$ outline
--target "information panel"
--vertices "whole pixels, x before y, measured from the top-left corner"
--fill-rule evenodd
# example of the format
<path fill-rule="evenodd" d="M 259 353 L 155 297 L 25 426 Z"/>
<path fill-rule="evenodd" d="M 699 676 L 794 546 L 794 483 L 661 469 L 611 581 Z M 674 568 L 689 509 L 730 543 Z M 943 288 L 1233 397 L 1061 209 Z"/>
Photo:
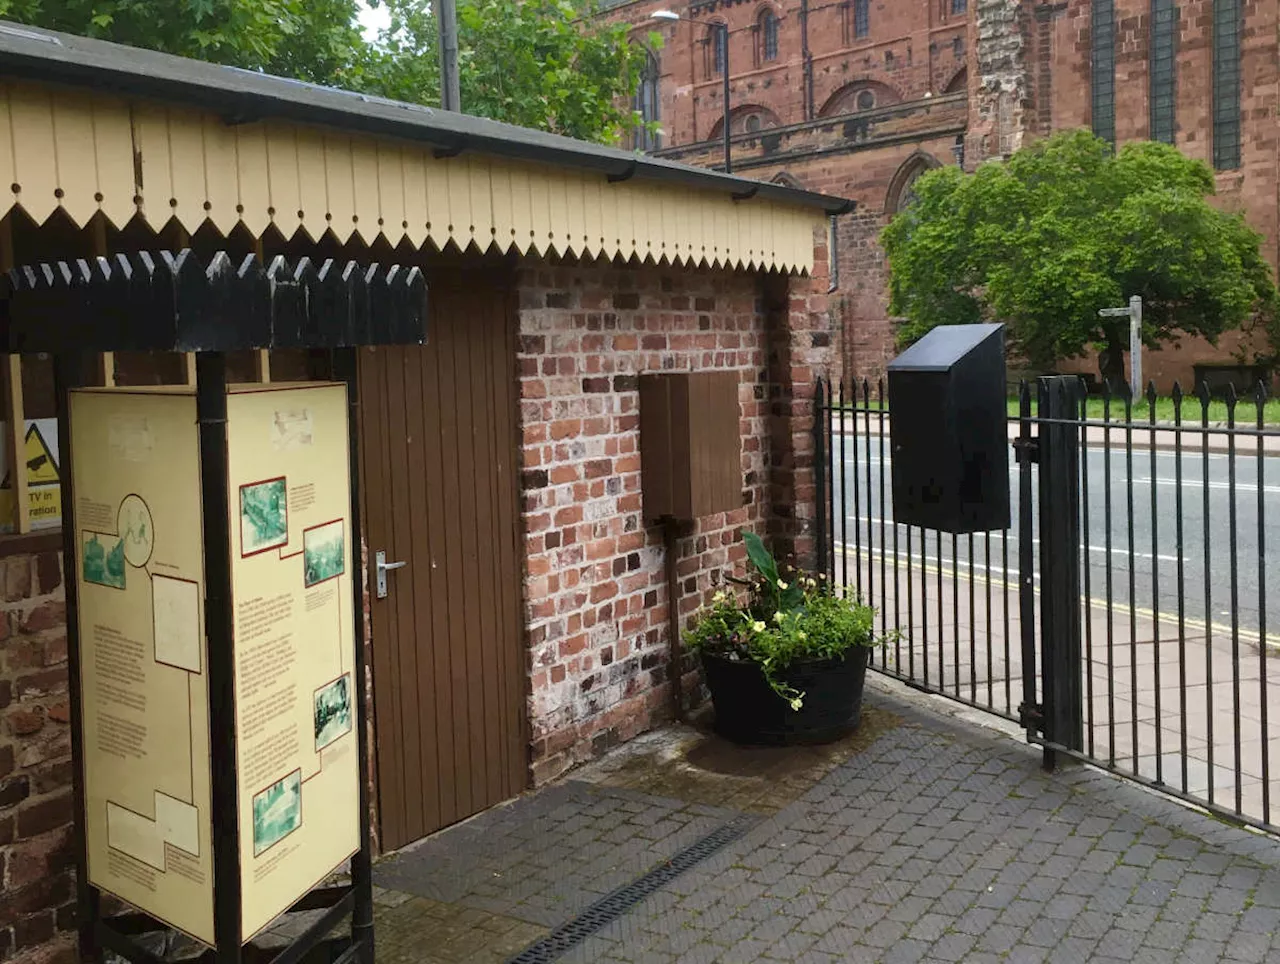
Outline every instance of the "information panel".
<path fill-rule="evenodd" d="M 345 385 L 240 386 L 228 397 L 229 477 L 241 861 L 243 934 L 248 940 L 353 855 L 359 847 L 358 765 L 354 668 L 355 664 L 347 400 Z"/>
<path fill-rule="evenodd" d="M 74 571 L 78 586 L 88 873 L 91 883 L 203 942 L 214 943 L 207 670 L 203 610 L 203 561 L 196 403 L 189 389 L 170 392 L 97 389 L 70 393 L 77 555 Z"/>

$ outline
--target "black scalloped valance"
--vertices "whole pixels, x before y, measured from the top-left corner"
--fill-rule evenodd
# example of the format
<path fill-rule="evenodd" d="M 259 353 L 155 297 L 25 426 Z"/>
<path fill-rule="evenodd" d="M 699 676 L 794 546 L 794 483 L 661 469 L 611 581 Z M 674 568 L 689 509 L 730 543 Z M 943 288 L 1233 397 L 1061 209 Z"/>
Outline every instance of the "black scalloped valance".
<path fill-rule="evenodd" d="M 19 267 L 0 280 L 0 327 L 9 352 L 110 351 L 220 351 L 279 348 L 336 348 L 363 345 L 422 344 L 426 337 L 426 280 L 418 268 L 347 261 L 275 258 L 266 267 L 252 254 L 237 263 L 220 251 L 205 263 L 190 249 L 179 252 L 140 252 L 87 260 L 64 261 Z"/>

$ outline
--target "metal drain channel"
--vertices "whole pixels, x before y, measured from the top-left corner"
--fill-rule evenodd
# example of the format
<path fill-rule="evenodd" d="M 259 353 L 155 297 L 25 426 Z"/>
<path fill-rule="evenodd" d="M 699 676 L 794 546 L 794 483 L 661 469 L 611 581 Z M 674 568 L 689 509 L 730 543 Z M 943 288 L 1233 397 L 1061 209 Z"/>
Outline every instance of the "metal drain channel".
<path fill-rule="evenodd" d="M 700 862 L 742 836 L 757 822 L 758 818 L 744 815 L 731 820 L 630 883 L 615 890 L 589 906 L 578 915 L 508 960 L 505 964 L 546 964 L 555 960 L 599 930 L 626 914 L 633 907 Z"/>

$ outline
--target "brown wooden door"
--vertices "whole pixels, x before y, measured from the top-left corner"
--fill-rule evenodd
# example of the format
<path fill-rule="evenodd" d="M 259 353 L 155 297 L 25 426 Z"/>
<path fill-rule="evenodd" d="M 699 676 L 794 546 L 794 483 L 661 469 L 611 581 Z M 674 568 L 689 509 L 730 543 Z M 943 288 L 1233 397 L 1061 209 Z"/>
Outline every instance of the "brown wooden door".
<path fill-rule="evenodd" d="M 370 575 L 378 794 L 382 849 L 394 849 L 519 793 L 526 786 L 525 677 L 521 646 L 522 605 L 516 453 L 517 414 L 514 310 L 506 290 L 488 282 L 429 286 L 428 346 L 360 350 L 362 498 Z M 376 599 L 376 552 L 406 566 L 387 573 L 387 598 Z"/>

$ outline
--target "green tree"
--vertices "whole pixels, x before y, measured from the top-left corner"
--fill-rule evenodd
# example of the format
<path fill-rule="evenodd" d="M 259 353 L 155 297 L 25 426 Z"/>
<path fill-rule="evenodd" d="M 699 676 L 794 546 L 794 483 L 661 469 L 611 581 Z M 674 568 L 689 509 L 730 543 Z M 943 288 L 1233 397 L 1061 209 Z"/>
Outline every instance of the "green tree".
<path fill-rule="evenodd" d="M 358 0 L 0 0 L 0 17 L 47 28 L 429 105 L 439 103 L 437 32 L 429 0 L 382 0 L 391 12 L 391 25 L 374 44 L 366 41 L 357 25 Z M 630 41 L 626 27 L 594 19 L 595 0 L 462 0 L 458 5 L 461 92 L 465 112 L 587 140 L 613 142 L 640 121 L 630 107 L 648 51 Z"/>
<path fill-rule="evenodd" d="M 613 142 L 640 122 L 630 105 L 648 54 L 645 48 L 629 41 L 627 26 L 594 19 L 596 0 L 459 0 L 457 7 L 459 43 L 459 77 L 462 106 L 465 112 L 586 140 Z M 357 87 L 397 99 L 432 104 L 439 101 L 439 78 L 437 26 L 430 0 L 383 0 L 392 18 L 361 70 Z M 659 43 L 656 33 L 648 39 L 653 47 Z"/>
<path fill-rule="evenodd" d="M 0 17 L 42 27 L 250 69 L 258 69 L 319 83 L 336 83 L 364 53 L 365 44 L 356 25 L 357 0 L 0 0 Z"/>
<path fill-rule="evenodd" d="M 969 176 L 952 166 L 931 171 L 914 183 L 916 201 L 885 228 L 881 239 L 890 261 L 890 311 L 907 319 L 900 330 L 901 341 L 912 342 L 937 325 L 993 320 L 1006 321 L 1011 347 L 1038 368 L 1097 347 L 1105 379 L 1119 386 L 1124 380 L 1124 354 L 1128 346 L 1128 320 L 1099 318 L 1100 308 L 1124 305 L 1135 293 L 1144 299 L 1142 342 L 1151 349 L 1183 335 L 1202 335 L 1212 343 L 1226 330 L 1257 325 L 1275 336 L 1277 293 L 1271 269 L 1260 253 L 1260 236 L 1237 214 L 1221 211 L 1206 200 L 1214 193 L 1214 176 L 1208 167 L 1159 142 L 1136 142 L 1115 151 L 1087 131 L 1063 132 L 1018 151 L 1006 161 L 985 163 Z"/>

